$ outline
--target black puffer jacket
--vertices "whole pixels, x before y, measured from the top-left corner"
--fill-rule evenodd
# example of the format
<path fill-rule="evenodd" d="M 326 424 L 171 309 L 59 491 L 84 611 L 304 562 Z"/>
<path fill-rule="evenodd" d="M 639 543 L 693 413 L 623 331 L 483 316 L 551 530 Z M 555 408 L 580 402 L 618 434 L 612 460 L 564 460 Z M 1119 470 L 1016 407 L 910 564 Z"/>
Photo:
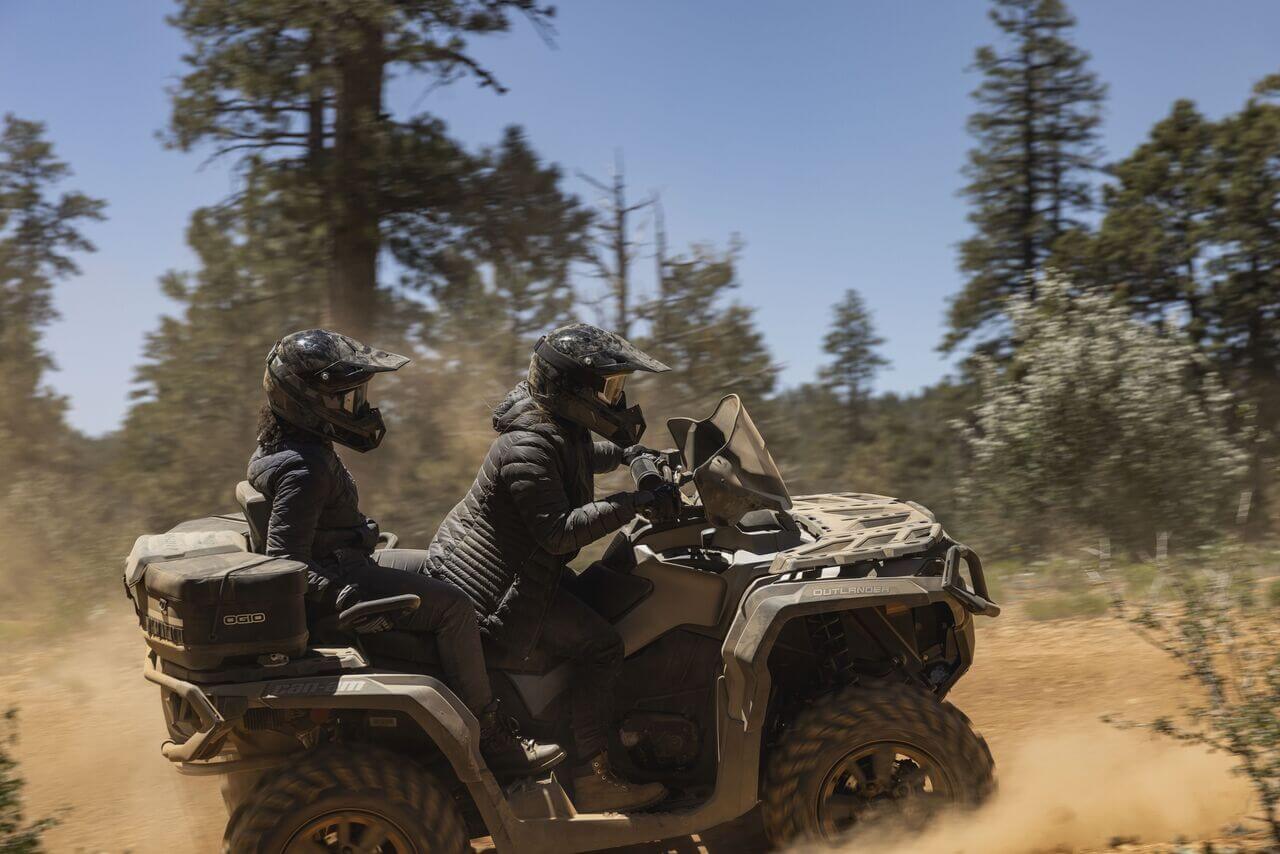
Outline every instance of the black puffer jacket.
<path fill-rule="evenodd" d="M 475 603 L 483 631 L 525 652 L 536 643 L 539 626 L 566 565 L 582 547 L 619 529 L 636 515 L 631 493 L 621 493 L 594 501 L 594 474 L 615 469 L 621 462 L 621 449 L 611 443 L 593 442 L 587 430 L 549 415 L 530 397 L 527 386 L 521 382 L 494 411 L 493 428 L 501 435 L 493 442 L 467 495 L 452 509 L 438 530 L 427 552 L 431 571 L 461 587 Z"/>
<path fill-rule="evenodd" d="M 309 593 L 314 600 L 333 591 L 321 581 L 341 582 L 345 561 L 368 559 L 378 539 L 377 524 L 360 513 L 358 493 L 354 480 L 328 441 L 289 438 L 267 447 L 260 446 L 250 459 L 247 474 L 249 483 L 272 502 L 265 550 L 267 555 L 306 562 L 310 571 Z"/>

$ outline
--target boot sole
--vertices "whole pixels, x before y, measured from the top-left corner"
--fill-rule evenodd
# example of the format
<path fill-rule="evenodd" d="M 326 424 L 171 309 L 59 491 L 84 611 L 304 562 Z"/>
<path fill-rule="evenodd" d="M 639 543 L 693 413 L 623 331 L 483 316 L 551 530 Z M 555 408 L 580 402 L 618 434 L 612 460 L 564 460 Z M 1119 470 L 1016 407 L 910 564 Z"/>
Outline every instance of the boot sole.
<path fill-rule="evenodd" d="M 507 781 L 540 775 L 557 767 L 567 758 L 567 753 L 562 749 L 548 757 L 540 763 L 522 766 L 518 768 L 510 768 L 500 769 L 489 766 L 489 769 L 497 779 Z"/>

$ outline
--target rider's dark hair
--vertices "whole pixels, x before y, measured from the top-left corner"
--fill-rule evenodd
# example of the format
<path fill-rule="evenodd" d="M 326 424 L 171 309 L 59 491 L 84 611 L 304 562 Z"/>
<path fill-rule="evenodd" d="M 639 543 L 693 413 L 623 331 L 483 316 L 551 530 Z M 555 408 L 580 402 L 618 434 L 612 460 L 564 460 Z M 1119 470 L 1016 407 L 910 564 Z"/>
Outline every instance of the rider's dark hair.
<path fill-rule="evenodd" d="M 293 440 L 307 440 L 316 441 L 316 437 L 292 425 L 278 416 L 271 408 L 269 404 L 264 403 L 259 411 L 256 432 L 257 441 L 260 446 L 269 450 L 279 446 L 283 442 Z"/>

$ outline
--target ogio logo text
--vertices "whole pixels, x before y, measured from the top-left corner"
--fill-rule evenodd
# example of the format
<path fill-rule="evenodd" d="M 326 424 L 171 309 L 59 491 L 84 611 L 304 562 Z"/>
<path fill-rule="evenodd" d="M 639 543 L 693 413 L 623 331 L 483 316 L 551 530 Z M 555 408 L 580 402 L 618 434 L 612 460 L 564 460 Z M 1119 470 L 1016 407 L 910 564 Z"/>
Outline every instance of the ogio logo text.
<path fill-rule="evenodd" d="M 224 615 L 223 620 L 224 625 L 237 625 L 258 624 L 266 622 L 266 614 L 259 612 L 230 615 Z"/>

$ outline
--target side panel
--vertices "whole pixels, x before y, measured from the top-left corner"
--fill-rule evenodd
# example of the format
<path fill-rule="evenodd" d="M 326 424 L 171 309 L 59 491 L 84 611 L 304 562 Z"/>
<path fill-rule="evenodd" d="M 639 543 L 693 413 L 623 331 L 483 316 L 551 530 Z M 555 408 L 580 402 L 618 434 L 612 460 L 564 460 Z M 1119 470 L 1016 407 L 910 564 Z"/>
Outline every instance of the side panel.
<path fill-rule="evenodd" d="M 723 609 L 726 583 L 719 575 L 665 562 L 644 547 L 637 547 L 638 563 L 632 574 L 649 580 L 653 586 L 652 592 L 615 624 L 623 639 L 626 655 L 630 656 L 670 630 L 683 625 L 709 627 L 717 625 Z"/>

